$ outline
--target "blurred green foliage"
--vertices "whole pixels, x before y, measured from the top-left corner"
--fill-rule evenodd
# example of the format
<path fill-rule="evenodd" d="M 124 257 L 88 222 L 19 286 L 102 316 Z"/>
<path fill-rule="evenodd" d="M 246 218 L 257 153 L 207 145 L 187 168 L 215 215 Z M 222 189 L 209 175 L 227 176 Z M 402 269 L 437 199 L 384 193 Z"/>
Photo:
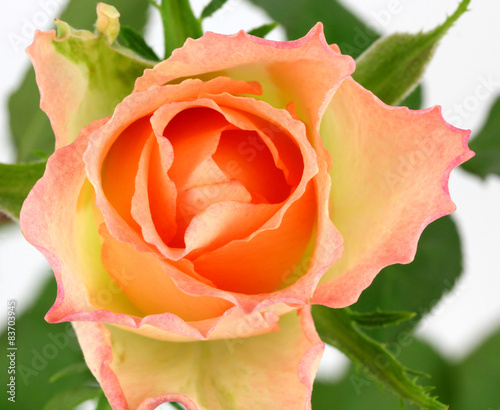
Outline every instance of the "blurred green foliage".
<path fill-rule="evenodd" d="M 472 159 L 462 164 L 462 168 L 471 173 L 483 179 L 490 175 L 495 175 L 500 176 L 500 98 L 498 98 L 491 108 L 486 121 L 481 130 L 473 136 L 469 146 L 476 154 Z"/>

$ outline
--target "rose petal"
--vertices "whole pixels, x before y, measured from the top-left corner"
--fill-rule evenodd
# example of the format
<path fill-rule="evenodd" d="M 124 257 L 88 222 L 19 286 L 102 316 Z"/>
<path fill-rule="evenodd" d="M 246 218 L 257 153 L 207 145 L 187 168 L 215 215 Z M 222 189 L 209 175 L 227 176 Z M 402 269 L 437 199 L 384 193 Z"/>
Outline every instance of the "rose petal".
<path fill-rule="evenodd" d="M 81 132 L 77 140 L 72 144 L 58 150 L 49 158 L 44 176 L 39 180 L 28 196 L 22 208 L 20 220 L 21 228 L 27 240 L 42 252 L 53 268 L 58 284 L 57 299 L 46 317 L 48 321 L 55 322 L 63 320 L 75 312 L 87 312 L 100 308 L 112 296 L 108 306 L 116 312 L 134 315 L 142 314 L 116 287 L 102 265 L 100 258 L 101 241 L 98 235 L 93 204 L 92 188 L 85 177 L 82 155 L 87 144 L 89 133 L 106 123 L 107 118 L 95 122 Z"/>
<path fill-rule="evenodd" d="M 158 141 L 153 138 L 149 138 L 145 146 L 139 164 L 135 182 L 135 191 L 132 198 L 131 213 L 134 220 L 141 226 L 142 234 L 146 242 L 158 246 L 171 240 L 177 231 L 176 216 L 176 207 L 177 191 L 174 183 L 168 176 L 165 170 L 170 168 L 173 161 L 173 152 L 170 143 L 165 139 Z"/>
<path fill-rule="evenodd" d="M 237 94 L 244 93 L 258 93 L 260 89 L 259 84 L 232 80 L 223 76 L 208 82 L 203 82 L 199 80 L 186 80 L 182 84 L 163 87 L 153 87 L 146 92 L 134 93 L 118 104 L 112 118 L 107 124 L 94 132 L 90 139 L 88 147 L 84 156 L 88 178 L 94 187 L 96 194 L 96 202 L 103 215 L 111 234 L 120 241 L 131 243 L 138 249 L 142 251 L 151 251 L 151 246 L 145 242 L 140 231 L 131 216 L 126 206 L 119 213 L 108 199 L 103 189 L 102 172 L 102 166 L 106 159 L 109 152 L 124 130 L 133 123 L 147 117 L 164 104 L 175 101 L 187 101 L 196 99 L 200 93 L 215 93 L 229 91 Z M 135 172 L 130 172 L 134 175 L 130 183 L 128 196 L 131 202 L 130 192 L 133 188 L 133 181 L 135 181 Z M 168 256 L 174 258 L 181 258 L 179 254 L 169 254 Z M 137 173 L 137 163 L 131 169 Z M 136 149 L 135 151 L 138 160 L 140 151 Z M 108 185 L 113 189 L 112 183 Z M 128 207 L 131 207 L 130 201 Z"/>
<path fill-rule="evenodd" d="M 85 94 L 87 84 L 78 67 L 69 60 L 62 54 L 56 51 L 53 44 L 57 39 L 55 31 L 44 32 L 36 31 L 34 42 L 27 50 L 37 75 L 37 82 L 41 97 L 40 108 L 47 113 L 56 137 L 56 148 L 62 147 L 74 141 L 74 131 L 69 120 L 77 110 Z"/>
<path fill-rule="evenodd" d="M 148 117 L 144 117 L 132 123 L 122 132 L 108 152 L 101 168 L 101 178 L 102 188 L 106 195 L 107 199 L 114 210 L 127 224 L 135 230 L 139 232 L 139 226 L 133 218 L 131 213 L 132 199 L 134 195 L 136 186 L 135 182 L 139 167 L 142 152 L 148 140 L 153 138 L 153 134 Z"/>
<path fill-rule="evenodd" d="M 262 232 L 246 240 L 233 241 L 226 245 L 211 252 L 205 252 L 198 258 L 194 260 L 194 264 L 196 272 L 206 278 L 210 279 L 218 288 L 244 294 L 272 293 L 284 282 L 301 260 L 311 238 L 316 217 L 316 207 L 314 187 L 312 183 L 301 198 L 292 204 L 284 215 L 279 228 Z"/>
<path fill-rule="evenodd" d="M 168 270 L 177 269 L 167 263 L 161 263 L 153 254 L 136 251 L 131 244 L 119 242 L 110 235 L 103 225 L 99 233 L 103 236 L 102 263 L 117 285 L 130 300 L 146 315 L 169 313 L 176 315 L 186 321 L 198 321 L 221 316 L 232 304 L 224 300 L 211 297 L 197 297 L 188 295 L 179 290 L 170 278 Z"/>
<path fill-rule="evenodd" d="M 281 318 L 279 331 L 249 338 L 184 343 L 160 341 L 137 335 L 114 327 L 91 323 L 78 323 L 74 324 L 87 364 L 100 383 L 114 409 L 127 409 L 153 410 L 163 402 L 178 401 L 191 410 L 227 408 L 249 409 L 262 408 L 291 408 L 310 409 L 310 399 L 313 379 L 324 347 L 315 331 L 309 309 L 304 309 L 300 316 L 293 312 Z"/>
<path fill-rule="evenodd" d="M 117 17 L 105 6 L 98 6 L 98 23 L 111 17 L 115 27 L 109 27 L 102 35 L 84 30 L 74 30 L 66 23 L 56 20 L 58 36 L 55 31 L 43 32 L 36 30 L 34 42 L 27 50 L 33 64 L 41 97 L 41 108 L 47 113 L 56 137 L 56 149 L 67 145 L 75 140 L 81 128 L 86 126 L 95 120 L 111 115 L 117 103 L 132 92 L 135 79 L 142 74 L 144 69 L 151 66 L 149 62 L 134 58 L 131 54 L 123 53 L 109 44 L 115 34 L 118 24 Z"/>
<path fill-rule="evenodd" d="M 351 57 L 339 54 L 338 48 L 329 46 L 324 37 L 322 24 L 318 23 L 307 35 L 297 41 L 280 42 L 263 39 L 249 35 L 242 31 L 234 35 L 224 35 L 208 32 L 202 37 L 196 40 L 188 39 L 182 48 L 175 50 L 168 59 L 158 64 L 152 69 L 145 70 L 144 75 L 136 81 L 135 90 L 142 91 L 153 85 L 162 85 L 185 78 L 199 77 L 206 80 L 221 75 L 226 75 L 235 79 L 257 81 L 263 86 L 262 98 L 276 108 L 284 108 L 293 100 L 299 118 L 314 129 L 321 116 L 320 109 L 329 98 L 343 78 L 354 71 L 355 64 Z"/>
<path fill-rule="evenodd" d="M 330 199 L 330 213 L 332 220 L 344 238 L 345 248 L 343 257 L 325 274 L 312 302 L 338 308 L 352 304 L 383 267 L 397 263 L 408 263 L 413 260 L 419 236 L 426 225 L 439 217 L 453 212 L 455 207 L 449 196 L 447 184 L 450 171 L 473 155 L 467 147 L 467 140 L 470 132 L 454 128 L 443 120 L 439 107 L 418 111 L 411 111 L 404 107 L 393 107 L 387 106 L 351 79 L 343 82 L 333 98 L 322 122 L 321 133 L 325 145 L 333 158 L 333 167 L 330 172 L 332 179 L 332 189 Z"/>

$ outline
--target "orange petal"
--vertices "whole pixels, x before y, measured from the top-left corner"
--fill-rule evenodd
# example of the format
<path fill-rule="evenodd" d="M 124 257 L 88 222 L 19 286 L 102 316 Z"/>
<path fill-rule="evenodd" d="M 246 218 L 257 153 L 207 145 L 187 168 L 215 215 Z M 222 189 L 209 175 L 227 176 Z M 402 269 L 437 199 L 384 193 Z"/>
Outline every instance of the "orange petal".
<path fill-rule="evenodd" d="M 140 336 L 114 327 L 91 323 L 75 323 L 74 326 L 88 366 L 101 385 L 111 405 L 116 409 L 152 410 L 164 402 L 177 401 L 190 410 L 225 408 L 251 409 L 260 408 L 299 408 L 310 409 L 310 400 L 313 380 L 323 349 L 323 344 L 316 334 L 309 309 L 303 309 L 300 316 L 293 312 L 282 317 L 279 323 L 280 331 L 248 338 L 184 343 L 161 341 Z"/>
<path fill-rule="evenodd" d="M 211 252 L 206 252 L 193 261 L 196 272 L 212 281 L 218 288 L 246 294 L 271 293 L 279 288 L 301 260 L 310 240 L 316 218 L 316 207 L 313 183 L 300 199 L 293 203 L 284 215 L 279 228 L 268 230 L 252 236 L 251 240 L 243 240 L 233 241 L 223 247 Z"/>
<path fill-rule="evenodd" d="M 152 254 L 137 251 L 129 244 L 119 242 L 111 236 L 103 225 L 100 231 L 103 238 L 102 257 L 102 263 L 118 286 L 131 301 L 146 315 L 152 315 L 164 313 L 174 314 L 186 321 L 198 321 L 221 316 L 232 304 L 221 299 L 210 297 L 196 297 L 185 294 L 176 287 L 169 275 L 169 270 L 176 270 L 176 268 L 165 261 L 163 263 Z"/>
<path fill-rule="evenodd" d="M 132 200 L 131 213 L 133 218 L 141 227 L 143 237 L 149 243 L 153 244 L 159 249 L 176 234 L 176 207 L 177 191 L 174 183 L 168 176 L 166 170 L 170 168 L 173 158 L 173 152 L 170 143 L 165 139 L 157 140 L 151 137 L 147 142 L 140 159 L 138 171 L 135 182 L 135 190 Z"/>
<path fill-rule="evenodd" d="M 473 155 L 467 147 L 467 140 L 470 132 L 454 128 L 443 120 L 439 107 L 418 111 L 411 111 L 404 107 L 393 107 L 387 106 L 350 78 L 343 82 L 331 102 L 322 122 L 321 133 L 324 143 L 333 158 L 331 171 L 332 187 L 330 198 L 330 216 L 343 237 L 345 249 L 342 257 L 325 275 L 315 295 L 314 302 L 337 308 L 352 305 L 383 267 L 397 263 L 408 263 L 413 260 L 419 236 L 426 225 L 438 218 L 454 211 L 455 207 L 448 193 L 448 178 L 451 170 Z"/>
<path fill-rule="evenodd" d="M 285 200 L 290 194 L 291 187 L 287 183 L 283 171 L 276 167 L 271 153 L 256 131 L 232 130 L 222 132 L 218 146 L 213 158 L 221 170 L 231 179 L 235 179 L 241 182 L 248 190 L 254 198 L 254 202 L 275 203 L 279 203 Z M 249 142 L 253 137 L 255 147 L 248 146 Z"/>
<path fill-rule="evenodd" d="M 136 186 L 135 182 L 143 149 L 148 140 L 154 135 L 148 117 L 144 117 L 129 125 L 119 136 L 108 152 L 102 165 L 101 172 L 102 188 L 110 204 L 122 219 L 130 226 L 138 230 L 139 226 L 133 218 L 131 213 L 132 199 L 134 195 Z"/>
<path fill-rule="evenodd" d="M 130 167 L 129 173 L 131 178 L 124 187 L 128 196 L 125 201 L 119 197 L 118 192 L 114 199 L 120 212 L 117 211 L 104 192 L 103 183 L 102 167 L 106 160 L 108 154 L 123 132 L 132 124 L 140 120 L 144 122 L 146 118 L 164 104 L 177 101 L 187 101 L 195 99 L 201 93 L 213 93 L 228 91 L 238 93 L 257 93 L 261 90 L 258 84 L 233 80 L 224 77 L 220 77 L 212 81 L 204 82 L 197 80 L 186 80 L 181 84 L 162 87 L 153 87 L 144 92 L 133 93 L 116 106 L 114 114 L 104 127 L 97 129 L 90 138 L 89 145 L 84 156 L 88 178 L 94 187 L 96 195 L 96 202 L 104 217 L 107 226 L 114 237 L 123 242 L 131 243 L 138 249 L 145 251 L 151 251 L 151 246 L 144 241 L 136 223 L 130 215 L 131 203 L 131 192 L 133 188 L 141 150 L 136 147 L 124 154 L 135 156 L 136 164 Z M 139 124 L 143 131 L 141 135 L 146 139 L 147 131 L 145 124 Z M 110 182 L 108 186 L 112 193 L 115 188 Z M 119 164 L 119 156 L 116 155 L 115 162 Z"/>

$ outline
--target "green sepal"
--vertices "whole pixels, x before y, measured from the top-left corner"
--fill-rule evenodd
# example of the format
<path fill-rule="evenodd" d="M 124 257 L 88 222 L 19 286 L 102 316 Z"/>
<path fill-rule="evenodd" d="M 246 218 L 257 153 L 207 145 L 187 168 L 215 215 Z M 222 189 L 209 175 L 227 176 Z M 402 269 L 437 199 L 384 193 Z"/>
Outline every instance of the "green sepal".
<path fill-rule="evenodd" d="M 223 6 L 227 1 L 228 0 L 212 0 L 203 10 L 200 16 L 200 21 L 204 20 L 205 18 L 209 17 Z"/>
<path fill-rule="evenodd" d="M 471 173 L 483 179 L 490 175 L 496 175 L 500 176 L 500 98 L 498 98 L 491 108 L 486 121 L 482 129 L 471 141 L 469 145 L 470 149 L 476 153 L 476 156 L 462 164 L 462 168 Z"/>
<path fill-rule="evenodd" d="M 15 219 L 19 219 L 20 211 L 23 203 L 28 194 L 38 179 L 42 177 L 46 165 L 46 161 L 25 164 L 0 164 L 0 211 Z"/>
<path fill-rule="evenodd" d="M 349 315 L 352 321 L 356 322 L 359 326 L 368 327 L 384 327 L 394 325 L 411 319 L 415 317 L 417 313 L 411 312 L 381 311 L 369 312 L 358 312 L 348 309 L 345 310 Z"/>
<path fill-rule="evenodd" d="M 281 24 L 278 23 L 272 23 L 268 24 L 265 24 L 249 31 L 248 34 L 263 38 L 273 30 Z"/>
<path fill-rule="evenodd" d="M 376 95 L 387 104 L 396 105 L 400 102 L 416 87 L 433 55 L 440 40 L 448 30 L 467 9 L 471 0 L 462 0 L 456 11 L 441 25 L 430 32 L 414 34 L 396 33 L 378 40 L 356 60 L 357 66 L 353 78 Z"/>
<path fill-rule="evenodd" d="M 428 410 L 444 410 L 448 407 L 429 395 L 428 389 L 416 384 L 415 380 L 409 378 L 407 369 L 380 343 L 370 338 L 358 329 L 352 319 L 347 309 L 332 309 L 322 306 L 316 305 L 311 309 L 317 332 L 323 341 L 337 348 L 347 356 L 358 366 L 363 368 L 378 381 L 402 399 Z"/>

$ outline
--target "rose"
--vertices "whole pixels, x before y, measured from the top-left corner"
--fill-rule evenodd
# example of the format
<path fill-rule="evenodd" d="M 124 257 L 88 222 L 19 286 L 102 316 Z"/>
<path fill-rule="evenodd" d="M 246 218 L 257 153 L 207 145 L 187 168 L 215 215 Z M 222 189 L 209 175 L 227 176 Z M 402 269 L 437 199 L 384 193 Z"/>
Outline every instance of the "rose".
<path fill-rule="evenodd" d="M 339 308 L 352 304 L 384 266 L 412 260 L 420 233 L 427 223 L 454 210 L 446 187 L 449 171 L 472 155 L 466 147 L 468 132 L 452 128 L 442 119 L 439 108 L 417 111 L 387 106 L 350 78 L 355 63 L 335 46 L 327 46 L 320 23 L 303 38 L 292 42 L 272 42 L 240 33 L 230 37 L 207 32 L 200 40 L 191 40 L 137 80 L 134 92 L 117 104 L 112 117 L 96 120 L 81 130 L 74 142 L 70 136 L 86 85 L 71 78 L 75 64 L 53 50 L 60 39 L 52 32 L 38 34 L 30 50 L 45 108 L 56 135 L 56 151 L 48 161 L 45 175 L 35 186 L 22 208 L 21 225 L 26 238 L 43 252 L 52 265 L 58 284 L 57 300 L 47 316 L 49 322 L 72 321 L 87 362 L 114 409 L 152 409 L 166 401 L 179 401 L 189 408 L 310 408 L 311 385 L 324 346 L 315 331 L 310 312 L 311 302 Z M 116 14 L 99 5 L 100 21 L 117 33 Z"/>

